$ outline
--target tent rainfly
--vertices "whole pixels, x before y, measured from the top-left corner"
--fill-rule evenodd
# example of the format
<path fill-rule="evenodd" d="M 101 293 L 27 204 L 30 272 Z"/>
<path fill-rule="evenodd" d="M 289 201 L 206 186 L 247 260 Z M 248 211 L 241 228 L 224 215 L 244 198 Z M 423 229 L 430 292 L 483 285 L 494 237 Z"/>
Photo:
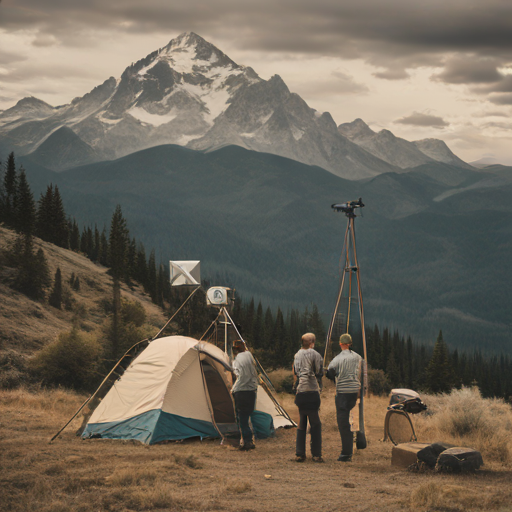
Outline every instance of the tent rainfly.
<path fill-rule="evenodd" d="M 114 384 L 93 412 L 82 434 L 82 438 L 132 439 L 148 444 L 194 437 L 215 438 L 238 433 L 231 391 L 231 374 L 228 356 L 219 348 L 210 343 L 183 336 L 169 336 L 154 340 L 137 356 L 123 374 Z M 260 384 L 257 394 L 256 408 L 251 420 L 256 437 L 265 438 L 271 435 L 275 428 L 294 425 L 276 407 Z"/>

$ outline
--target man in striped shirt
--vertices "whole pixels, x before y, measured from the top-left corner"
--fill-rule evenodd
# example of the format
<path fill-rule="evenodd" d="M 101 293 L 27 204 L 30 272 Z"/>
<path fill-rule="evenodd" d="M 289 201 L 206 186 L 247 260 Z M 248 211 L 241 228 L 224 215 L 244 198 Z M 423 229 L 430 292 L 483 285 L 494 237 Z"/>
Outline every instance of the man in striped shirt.
<path fill-rule="evenodd" d="M 319 383 L 323 374 L 323 361 L 320 355 L 314 348 L 316 338 L 313 333 L 307 333 L 302 336 L 302 348 L 295 354 L 293 366 L 294 383 L 296 390 L 295 404 L 298 406 L 300 419 L 296 437 L 296 462 L 304 462 L 306 458 L 306 440 L 308 421 L 310 426 L 312 462 L 324 462 L 322 456 L 322 425 L 319 415 L 320 401 L 320 388 Z"/>
<path fill-rule="evenodd" d="M 336 380 L 336 394 L 335 401 L 337 413 L 337 421 L 341 439 L 342 447 L 341 455 L 339 456 L 338 461 L 347 462 L 351 462 L 353 451 L 353 434 L 351 430 L 350 419 L 350 412 L 356 404 L 361 389 L 360 374 L 361 374 L 362 360 L 361 356 L 351 350 L 352 342 L 351 336 L 347 333 L 340 336 L 340 342 L 341 352 L 331 362 L 328 367 L 326 377 L 332 380 Z"/>

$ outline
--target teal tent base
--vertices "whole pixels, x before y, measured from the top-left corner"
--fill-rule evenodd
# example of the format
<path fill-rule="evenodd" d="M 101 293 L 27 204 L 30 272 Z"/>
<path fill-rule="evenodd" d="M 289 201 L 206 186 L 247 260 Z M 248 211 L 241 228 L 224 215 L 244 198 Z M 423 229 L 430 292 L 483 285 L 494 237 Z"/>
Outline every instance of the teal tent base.
<path fill-rule="evenodd" d="M 220 438 L 219 432 L 211 422 L 188 418 L 166 413 L 160 410 L 152 410 L 137 416 L 118 422 L 88 424 L 81 436 L 84 439 L 99 438 L 103 439 L 136 440 L 146 444 L 153 444 L 165 441 L 179 440 L 197 437 L 201 439 L 208 438 Z M 251 420 L 256 438 L 263 439 L 273 435 L 274 429 L 272 416 L 256 410 L 251 416 Z M 238 430 L 236 424 L 222 424 L 217 426 L 223 435 L 238 435 Z"/>

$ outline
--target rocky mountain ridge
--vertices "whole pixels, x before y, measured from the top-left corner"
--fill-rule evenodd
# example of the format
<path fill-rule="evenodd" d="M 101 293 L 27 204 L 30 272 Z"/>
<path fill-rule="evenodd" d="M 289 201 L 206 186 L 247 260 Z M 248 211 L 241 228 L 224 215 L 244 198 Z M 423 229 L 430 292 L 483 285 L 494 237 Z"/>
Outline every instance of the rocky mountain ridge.
<path fill-rule="evenodd" d="M 338 126 L 339 132 L 350 140 L 375 156 L 402 169 L 411 168 L 431 162 L 440 162 L 468 169 L 474 168 L 456 156 L 442 140 L 430 138 L 411 142 L 396 136 L 389 130 L 384 129 L 378 132 L 373 131 L 362 119 L 359 118 L 350 123 L 343 123 Z"/>
<path fill-rule="evenodd" d="M 415 148 L 415 159 L 406 156 L 413 151 L 413 144 L 403 140 L 392 152 L 389 148 L 397 145 L 389 131 L 387 139 L 368 143 L 357 138 L 353 140 L 337 126 L 329 113 L 320 113 L 310 107 L 299 95 L 292 93 L 278 74 L 265 81 L 251 68 L 237 64 L 217 48 L 194 33 L 183 33 L 165 46 L 126 68 L 119 79 L 110 78 L 82 97 L 75 98 L 70 104 L 54 108 L 35 98 L 25 98 L 16 105 L 0 114 L 0 150 L 13 150 L 19 155 L 31 154 L 36 163 L 40 157 L 40 149 L 46 141 L 44 165 L 56 171 L 96 161 L 115 159 L 139 150 L 164 144 L 175 144 L 197 150 L 210 151 L 229 145 L 237 145 L 247 149 L 279 155 L 312 165 L 320 166 L 341 177 L 352 179 L 366 178 L 426 162 L 431 158 Z M 67 138 L 79 149 L 71 151 L 63 146 L 62 137 L 52 138 L 63 126 L 72 130 L 78 139 Z M 398 151 L 407 153 L 401 156 L 392 155 Z"/>

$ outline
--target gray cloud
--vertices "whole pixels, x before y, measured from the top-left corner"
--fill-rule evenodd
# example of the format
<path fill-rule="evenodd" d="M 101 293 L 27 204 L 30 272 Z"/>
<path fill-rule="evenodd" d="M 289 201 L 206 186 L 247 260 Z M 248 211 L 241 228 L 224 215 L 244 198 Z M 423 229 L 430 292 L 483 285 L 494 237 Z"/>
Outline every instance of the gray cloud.
<path fill-rule="evenodd" d="M 192 30 L 208 38 L 234 41 L 239 48 L 249 48 L 258 50 L 333 55 L 349 58 L 362 58 L 385 69 L 375 75 L 382 78 L 393 79 L 406 77 L 405 69 L 420 66 L 438 60 L 443 52 L 473 54 L 483 58 L 493 56 L 498 62 L 512 61 L 512 3 L 501 0 L 434 0 L 422 1 L 400 0 L 361 0 L 357 2 L 349 0 L 262 0 L 255 2 L 247 0 L 175 0 L 171 3 L 167 0 L 108 0 L 45 0 L 43 9 L 41 0 L 17 0 L 16 3 L 3 4 L 2 23 L 4 30 L 23 30 L 29 27 L 51 35 L 67 44 L 78 44 L 88 32 L 101 30 L 129 32 L 149 32 L 168 34 Z M 457 73 L 452 64 L 438 76 L 445 80 L 463 80 L 464 70 Z M 492 70 L 482 70 L 482 79 L 492 79 Z"/>
<path fill-rule="evenodd" d="M 32 41 L 32 45 L 38 47 L 47 47 L 56 45 L 58 42 L 54 35 L 48 34 L 38 34 L 36 38 Z"/>
<path fill-rule="evenodd" d="M 383 71 L 374 73 L 373 74 L 374 77 L 389 80 L 400 80 L 408 78 L 409 74 L 403 69 L 398 68 L 398 69 L 389 68 Z"/>
<path fill-rule="evenodd" d="M 493 83 L 498 82 L 503 79 L 503 75 L 497 70 L 501 62 L 494 58 L 465 55 L 463 56 L 457 56 L 448 60 L 445 64 L 444 70 L 440 73 L 433 76 L 432 79 L 446 83 L 457 84 L 472 84 Z"/>
<path fill-rule="evenodd" d="M 338 91 L 339 93 L 344 94 L 356 94 L 367 93 L 369 89 L 366 85 L 356 82 L 352 76 L 348 74 L 341 71 L 333 71 L 331 75 L 337 79 L 334 85 L 334 92 Z"/>
<path fill-rule="evenodd" d="M 10 52 L 0 51 L 0 65 L 7 65 L 23 61 L 27 59 L 26 57 L 20 54 Z"/>
<path fill-rule="evenodd" d="M 8 82 L 12 83 L 23 82 L 28 79 L 32 79 L 43 80 L 47 79 L 58 80 L 72 76 L 76 78 L 82 78 L 86 79 L 90 77 L 89 71 L 78 65 L 71 65 L 66 63 L 50 65 L 29 63 L 31 65 L 22 65 L 11 71 L 1 75 L 1 80 L 6 83 Z M 37 87 L 39 88 L 39 83 Z"/>
<path fill-rule="evenodd" d="M 512 105 L 512 91 L 511 93 L 499 94 L 494 94 L 489 97 L 489 101 L 497 105 Z"/>
<path fill-rule="evenodd" d="M 425 127 L 440 128 L 444 128 L 450 125 L 441 117 L 433 115 L 415 112 L 408 116 L 399 119 L 393 122 L 395 123 Z"/>

